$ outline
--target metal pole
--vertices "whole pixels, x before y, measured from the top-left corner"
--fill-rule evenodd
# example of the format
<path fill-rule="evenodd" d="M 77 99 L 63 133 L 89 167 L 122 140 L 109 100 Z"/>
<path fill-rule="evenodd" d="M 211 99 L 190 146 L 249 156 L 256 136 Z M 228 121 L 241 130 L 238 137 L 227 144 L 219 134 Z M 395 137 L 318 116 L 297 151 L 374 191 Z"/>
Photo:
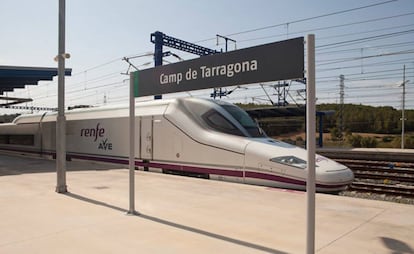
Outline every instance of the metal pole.
<path fill-rule="evenodd" d="M 153 36 L 154 34 L 154 65 L 157 66 L 163 65 L 163 38 L 164 34 L 161 32 L 158 31 L 152 34 Z"/>
<path fill-rule="evenodd" d="M 56 159 L 57 181 L 56 192 L 61 193 L 67 193 L 66 178 L 66 149 L 65 112 L 65 105 L 64 101 L 65 89 L 64 83 L 65 79 L 65 0 L 59 0 L 59 32 L 58 39 L 59 41 L 58 50 L 58 113 L 56 123 Z"/>
<path fill-rule="evenodd" d="M 344 75 L 341 74 L 339 77 L 340 79 L 340 113 L 339 128 L 341 139 L 342 140 L 344 140 L 344 134 L 343 136 L 344 128 L 343 118 L 344 110 L 344 94 L 345 96 L 344 87 Z"/>
<path fill-rule="evenodd" d="M 405 76 L 405 66 L 404 64 L 403 73 L 403 82 L 402 87 L 403 85 L 402 103 L 402 116 L 401 121 L 402 119 L 401 136 L 401 149 L 402 149 L 406 148 L 404 146 L 405 139 L 404 141 L 405 131 L 405 87 L 406 83 Z"/>
<path fill-rule="evenodd" d="M 306 186 L 307 196 L 307 254 L 313 254 L 315 250 L 315 174 L 315 149 L 316 151 L 315 142 L 315 130 L 316 132 L 315 124 L 316 120 L 315 99 L 315 37 L 313 34 L 309 34 L 306 39 L 307 51 L 307 72 L 306 70 L 307 86 L 306 90 L 307 92 L 307 110 L 306 108 L 307 120 L 306 128 L 307 136 L 307 184 Z"/>
<path fill-rule="evenodd" d="M 322 113 L 318 114 L 317 112 L 317 116 L 319 117 L 319 134 L 318 141 L 318 145 L 321 149 L 323 146 L 323 115 Z"/>
<path fill-rule="evenodd" d="M 236 40 L 232 39 L 228 37 L 217 34 L 216 35 L 217 43 L 217 47 L 218 45 L 219 38 L 223 38 L 225 41 L 225 52 L 229 51 L 228 50 L 228 42 L 229 40 L 233 42 L 235 46 L 235 50 L 236 48 Z"/>
<path fill-rule="evenodd" d="M 135 210 L 135 152 L 135 103 L 134 84 L 135 78 L 138 78 L 138 72 L 132 72 L 130 75 L 130 83 L 129 106 L 129 206 L 128 215 L 136 215 L 137 213 Z"/>

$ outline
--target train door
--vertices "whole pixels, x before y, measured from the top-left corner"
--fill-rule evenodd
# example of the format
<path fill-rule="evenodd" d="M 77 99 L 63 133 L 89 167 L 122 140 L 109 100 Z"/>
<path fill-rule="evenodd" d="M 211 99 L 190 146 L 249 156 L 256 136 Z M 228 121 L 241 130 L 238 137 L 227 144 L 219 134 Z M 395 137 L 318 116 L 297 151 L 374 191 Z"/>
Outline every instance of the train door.
<path fill-rule="evenodd" d="M 153 158 L 153 116 L 143 116 L 141 119 L 141 133 L 140 137 L 141 143 L 141 150 L 140 148 L 141 154 L 141 159 L 150 160 L 154 159 Z"/>

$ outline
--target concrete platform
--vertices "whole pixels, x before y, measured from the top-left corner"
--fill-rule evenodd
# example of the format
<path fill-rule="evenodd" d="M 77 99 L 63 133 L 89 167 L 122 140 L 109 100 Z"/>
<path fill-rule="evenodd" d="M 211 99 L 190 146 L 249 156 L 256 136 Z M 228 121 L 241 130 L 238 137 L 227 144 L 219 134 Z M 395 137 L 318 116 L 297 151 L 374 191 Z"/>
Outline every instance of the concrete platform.
<path fill-rule="evenodd" d="M 68 162 L 67 180 L 69 193 L 59 194 L 55 192 L 56 178 L 54 161 L 13 156 L 0 154 L 0 253 L 138 253 L 306 253 L 306 216 L 305 193 L 255 186 L 198 179 L 144 172 L 136 172 L 136 207 L 141 216 L 128 216 L 128 169 L 116 169 L 111 165 L 102 165 L 80 162 Z M 317 194 L 316 227 L 316 253 L 388 253 L 414 254 L 414 206 L 321 194 Z"/>

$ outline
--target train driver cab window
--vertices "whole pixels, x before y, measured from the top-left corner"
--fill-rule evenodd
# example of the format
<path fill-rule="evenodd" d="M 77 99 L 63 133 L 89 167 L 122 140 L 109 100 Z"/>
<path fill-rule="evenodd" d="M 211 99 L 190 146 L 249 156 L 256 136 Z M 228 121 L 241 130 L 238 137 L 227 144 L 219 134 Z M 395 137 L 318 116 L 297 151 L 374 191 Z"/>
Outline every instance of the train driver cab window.
<path fill-rule="evenodd" d="M 209 111 L 205 113 L 202 117 L 205 122 L 213 129 L 218 131 L 221 132 L 233 135 L 244 136 L 246 136 L 238 129 L 228 120 L 225 117 L 215 110 L 209 110 Z"/>
<path fill-rule="evenodd" d="M 248 133 L 253 137 L 264 137 L 266 136 L 255 121 L 243 110 L 242 110 L 238 107 L 231 105 L 222 105 L 222 106 L 227 112 L 233 116 L 233 118 L 241 124 L 243 128 L 245 128 Z"/>

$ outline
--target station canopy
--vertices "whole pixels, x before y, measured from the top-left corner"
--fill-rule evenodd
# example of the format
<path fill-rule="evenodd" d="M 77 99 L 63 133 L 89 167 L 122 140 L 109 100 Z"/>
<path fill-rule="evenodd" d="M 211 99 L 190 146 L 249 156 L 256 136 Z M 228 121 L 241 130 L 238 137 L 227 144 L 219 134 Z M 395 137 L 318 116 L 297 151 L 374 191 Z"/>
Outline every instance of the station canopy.
<path fill-rule="evenodd" d="M 37 85 L 38 81 L 45 80 L 52 80 L 54 76 L 57 76 L 57 68 L 35 67 L 13 66 L 4 66 L 0 65 L 0 95 L 3 95 L 4 92 L 11 91 L 16 88 L 23 88 L 27 85 Z M 65 75 L 70 76 L 72 71 L 71 69 L 65 69 Z"/>
<path fill-rule="evenodd" d="M 0 107 L 8 107 L 12 105 L 32 101 L 32 98 L 14 98 L 6 96 L 2 96 L 4 92 L 12 91 L 16 88 L 23 88 L 27 85 L 37 85 L 39 81 L 43 80 L 45 81 L 54 79 L 52 78 L 58 74 L 57 68 L 35 67 L 11 66 L 0 66 Z M 72 69 L 65 69 L 65 76 L 70 76 Z"/>

